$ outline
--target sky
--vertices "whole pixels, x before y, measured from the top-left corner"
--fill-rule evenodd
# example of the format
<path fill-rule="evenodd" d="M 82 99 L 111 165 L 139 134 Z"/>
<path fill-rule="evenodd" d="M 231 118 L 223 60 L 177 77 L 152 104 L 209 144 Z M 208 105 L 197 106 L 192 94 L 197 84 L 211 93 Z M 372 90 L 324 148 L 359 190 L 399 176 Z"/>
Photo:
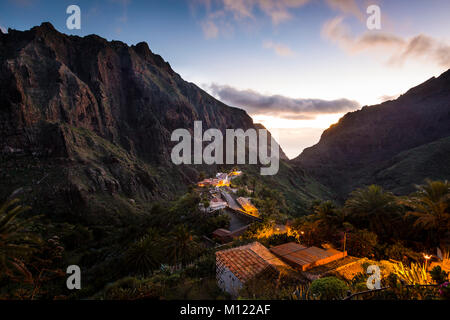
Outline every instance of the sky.
<path fill-rule="evenodd" d="M 278 137 L 281 147 L 291 159 L 319 141 L 322 132 L 348 112 L 395 98 L 409 89 L 450 69 L 450 0 L 238 0 L 93 0 L 87 1 L 1 0 L 0 5 L 0 28 L 5 31 L 9 28 L 25 31 L 48 20 L 61 32 L 83 36 L 96 33 L 109 40 L 119 40 L 131 45 L 143 41 L 148 43 L 152 51 L 163 56 L 184 79 L 194 83 L 225 103 L 246 110 L 256 122 L 262 123 Z M 66 26 L 67 15 L 66 10 L 69 5 L 78 5 L 81 10 L 81 30 L 69 30 Z M 367 20 L 374 21 L 374 11 L 366 11 L 375 4 L 380 10 L 380 29 L 368 28 Z"/>

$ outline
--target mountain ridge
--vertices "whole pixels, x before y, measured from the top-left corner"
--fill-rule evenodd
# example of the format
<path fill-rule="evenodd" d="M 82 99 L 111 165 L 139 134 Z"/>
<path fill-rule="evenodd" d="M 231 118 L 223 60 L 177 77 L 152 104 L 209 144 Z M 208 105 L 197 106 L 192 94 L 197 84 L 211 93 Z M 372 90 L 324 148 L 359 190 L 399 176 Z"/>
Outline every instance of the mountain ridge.
<path fill-rule="evenodd" d="M 301 155 L 291 161 L 303 167 L 321 182 L 333 189 L 337 189 L 341 197 L 345 197 L 354 188 L 365 185 L 380 182 L 373 176 L 383 164 L 402 152 L 416 148 L 450 136 L 450 70 L 437 77 L 433 77 L 421 84 L 409 90 L 397 99 L 373 106 L 366 106 L 359 110 L 348 113 L 334 125 L 324 132 L 318 144 L 304 150 Z M 399 186 L 404 190 L 411 190 L 411 187 Z M 424 181 L 408 181 L 418 184 Z"/>
<path fill-rule="evenodd" d="M 130 212 L 146 212 L 155 201 L 174 198 L 184 192 L 199 177 L 199 171 L 216 172 L 219 166 L 174 166 L 170 159 L 171 148 L 176 144 L 169 139 L 174 129 L 185 128 L 192 132 L 194 121 L 202 121 L 203 128 L 234 129 L 260 128 L 244 110 L 227 106 L 193 84 L 183 80 L 162 57 L 153 53 L 147 43 L 141 42 L 133 46 L 117 41 L 108 41 L 96 35 L 82 37 L 65 35 L 59 32 L 49 23 L 45 23 L 26 31 L 9 30 L 7 34 L 0 34 L 0 152 L 1 172 L 0 197 L 5 198 L 15 189 L 24 188 L 27 202 L 37 210 L 52 211 L 60 219 L 81 216 L 90 223 L 116 223 L 127 221 Z M 281 151 L 281 175 L 270 180 L 274 185 L 291 194 L 292 201 L 306 201 L 320 193 L 314 183 L 314 192 L 293 191 L 292 185 L 302 186 L 307 191 L 307 180 L 301 168 L 292 168 L 287 164 L 285 154 Z"/>

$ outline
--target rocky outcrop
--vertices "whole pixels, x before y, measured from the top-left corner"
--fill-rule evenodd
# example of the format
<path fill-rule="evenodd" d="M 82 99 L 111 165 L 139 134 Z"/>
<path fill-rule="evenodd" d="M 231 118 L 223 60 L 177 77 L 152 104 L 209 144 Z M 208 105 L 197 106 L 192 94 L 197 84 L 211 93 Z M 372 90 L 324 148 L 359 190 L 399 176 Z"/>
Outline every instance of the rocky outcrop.
<path fill-rule="evenodd" d="M 385 170 L 394 157 L 401 153 L 446 137 L 450 136 L 450 70 L 437 78 L 433 78 L 409 91 L 394 101 L 389 101 L 379 105 L 366 107 L 346 115 L 337 123 L 324 132 L 319 143 L 312 147 L 307 149 L 293 162 L 307 170 L 322 182 L 334 189 L 344 197 L 353 189 L 366 184 L 375 183 L 384 184 L 383 179 L 378 179 L 377 175 L 380 170 Z M 427 174 L 423 171 L 418 175 L 412 171 L 408 180 L 402 182 L 410 185 L 397 185 L 402 191 L 410 191 L 413 183 L 422 183 Z M 391 172 L 392 180 L 396 179 L 395 172 Z M 391 189 L 395 187 L 391 184 L 386 186 Z M 429 168 L 436 172 L 439 168 Z M 442 175 L 441 179 L 450 178 Z M 450 155 L 446 156 L 450 161 Z"/>
<path fill-rule="evenodd" d="M 37 210 L 51 211 L 56 215 L 81 216 L 93 223 L 116 222 L 132 212 L 146 212 L 154 200 L 173 198 L 187 190 L 187 186 L 198 178 L 198 170 L 208 170 L 198 166 L 174 166 L 169 158 L 174 143 L 170 141 L 171 132 L 179 128 L 186 128 L 192 132 L 195 120 L 203 121 L 203 128 L 234 129 L 258 128 L 245 111 L 225 105 L 194 85 L 183 80 L 162 57 L 153 53 L 145 42 L 130 46 L 118 41 L 110 42 L 95 35 L 83 37 L 69 36 L 59 32 L 48 22 L 27 31 L 8 30 L 8 34 L 0 34 L 0 163 L 0 197 L 4 198 L 17 188 L 27 187 L 26 200 Z M 296 183 L 301 185 L 302 175 Z"/>
<path fill-rule="evenodd" d="M 185 82 L 160 56 L 153 54 L 145 42 L 132 47 L 120 42 L 111 42 L 94 35 L 83 38 L 61 34 L 48 23 L 44 23 L 40 26 L 24 32 L 9 30 L 8 34 L 0 36 L 1 45 L 0 60 L 0 113 L 2 144 L 15 148 L 32 149 L 41 145 L 36 144 L 23 132 L 30 132 L 30 136 L 36 136 L 30 131 L 39 129 L 42 123 L 65 123 L 74 127 L 87 129 L 108 140 L 123 147 L 129 152 L 152 162 L 159 163 L 167 161 L 170 145 L 170 134 L 175 128 L 192 127 L 192 120 L 202 120 L 205 127 L 225 129 L 231 125 L 238 128 L 248 128 L 253 126 L 252 120 L 243 110 L 231 108 L 216 100 L 193 84 Z"/>

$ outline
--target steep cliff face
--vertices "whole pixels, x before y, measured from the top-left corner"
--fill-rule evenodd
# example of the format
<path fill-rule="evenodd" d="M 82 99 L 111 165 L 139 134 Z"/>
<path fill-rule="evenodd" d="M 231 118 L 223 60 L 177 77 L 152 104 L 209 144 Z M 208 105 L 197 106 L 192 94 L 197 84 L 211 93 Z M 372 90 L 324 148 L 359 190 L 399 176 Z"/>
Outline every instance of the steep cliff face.
<path fill-rule="evenodd" d="M 179 128 L 193 129 L 194 120 L 203 121 L 203 128 L 234 129 L 255 128 L 252 119 L 242 110 L 225 105 L 191 83 L 185 82 L 160 56 L 153 54 L 145 42 L 130 47 L 120 42 L 111 42 L 94 35 L 82 38 L 58 33 L 49 22 L 44 24 L 27 31 L 8 30 L 8 34 L 0 34 L 0 181 L 0 197 L 4 198 L 15 189 L 24 188 L 28 203 L 35 208 L 53 212 L 57 217 L 81 215 L 92 223 L 119 222 L 131 212 L 146 211 L 154 199 L 172 198 L 187 190 L 187 185 L 196 180 L 199 167 L 190 166 L 176 167 L 170 161 L 170 153 L 174 143 L 170 141 L 172 131 Z M 300 168 L 289 174 L 300 185 L 305 179 Z"/>
<path fill-rule="evenodd" d="M 418 156 L 423 153 L 414 152 L 402 153 L 420 146 L 424 146 L 450 136 L 450 70 L 437 78 L 433 78 L 409 91 L 394 101 L 390 101 L 375 106 L 365 107 L 361 110 L 347 114 L 335 125 L 324 132 L 318 144 L 305 150 L 294 162 L 304 167 L 322 182 L 330 186 L 343 196 L 356 187 L 372 183 L 379 183 L 393 190 L 404 192 L 410 191 L 413 183 L 422 183 L 424 178 L 450 178 L 443 173 L 444 176 L 436 177 L 436 172 L 440 171 L 437 163 L 430 163 L 429 170 L 423 167 L 423 158 Z M 421 162 L 421 170 L 411 168 L 406 178 L 402 171 L 402 178 L 396 175 L 401 173 L 397 170 L 390 170 L 390 177 L 386 177 L 386 170 L 390 168 L 397 162 L 405 160 L 398 157 L 402 155 L 409 158 L 408 163 Z M 439 144 L 433 144 L 421 150 L 430 150 L 433 146 L 442 145 L 443 141 Z M 444 154 L 447 160 L 450 160 L 450 154 Z"/>
<path fill-rule="evenodd" d="M 42 122 L 53 123 L 62 123 L 79 128 L 84 128 L 111 142 L 122 146 L 129 152 L 155 163 L 167 161 L 170 144 L 170 134 L 174 129 L 184 127 L 194 119 L 203 121 L 205 127 L 226 128 L 231 125 L 238 128 L 248 128 L 254 126 L 251 118 L 242 110 L 231 108 L 214 99 L 193 84 L 183 81 L 160 56 L 153 54 L 145 42 L 132 47 L 120 42 L 109 42 L 97 36 L 81 38 L 64 35 L 58 32 L 47 22 L 26 32 L 11 31 L 0 38 L 1 44 L 0 61 L 1 67 L 0 82 L 1 88 L 0 99 L 2 125 L 1 133 L 6 139 L 4 143 L 12 147 L 33 148 L 32 142 L 26 139 L 22 131 L 38 127 Z"/>

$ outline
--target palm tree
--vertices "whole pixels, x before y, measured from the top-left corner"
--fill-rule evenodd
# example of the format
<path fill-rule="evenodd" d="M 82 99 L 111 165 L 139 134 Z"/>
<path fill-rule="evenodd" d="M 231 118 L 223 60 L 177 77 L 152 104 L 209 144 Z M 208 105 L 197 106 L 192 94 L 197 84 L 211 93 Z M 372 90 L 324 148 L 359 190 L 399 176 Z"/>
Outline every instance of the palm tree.
<path fill-rule="evenodd" d="M 336 213 L 337 209 L 334 203 L 330 201 L 326 201 L 314 206 L 314 214 L 313 218 L 317 225 L 321 227 L 325 238 L 329 238 L 332 234 L 335 228 L 337 227 L 335 223 Z"/>
<path fill-rule="evenodd" d="M 397 203 L 396 198 L 392 193 L 384 191 L 382 187 L 374 185 L 368 186 L 370 187 L 358 189 L 352 192 L 349 199 L 345 202 L 345 208 L 349 213 L 353 221 L 360 227 L 365 227 L 369 226 L 370 230 L 386 238 L 387 237 L 394 232 L 392 225 L 393 222 L 400 209 Z M 384 232 L 381 235 L 380 232 Z"/>
<path fill-rule="evenodd" d="M 29 231 L 30 222 L 37 217 L 23 220 L 18 219 L 19 215 L 29 210 L 29 207 L 24 207 L 20 205 L 16 205 L 19 201 L 19 199 L 14 199 L 3 204 L 0 209 L 0 274 L 10 273 L 11 268 L 18 269 L 18 262 L 23 259 L 31 255 L 36 249 L 36 245 L 40 243 L 40 239 Z"/>
<path fill-rule="evenodd" d="M 416 186 L 417 192 L 410 197 L 400 200 L 400 203 L 411 209 L 407 213 L 407 215 L 417 217 L 417 219 L 414 224 L 415 226 L 419 226 L 427 230 L 436 232 L 438 243 L 441 240 L 450 227 L 450 183 L 447 181 L 435 181 L 427 180 L 425 185 Z"/>
<path fill-rule="evenodd" d="M 150 229 L 147 234 L 133 244 L 127 251 L 125 260 L 126 262 L 127 268 L 136 273 L 142 275 L 146 275 L 150 273 L 154 270 L 159 268 L 162 260 L 161 243 L 160 243 L 158 234 L 154 229 Z"/>
<path fill-rule="evenodd" d="M 171 233 L 169 241 L 169 248 L 171 255 L 171 259 L 175 266 L 184 265 L 192 261 L 195 256 L 199 253 L 200 247 L 195 236 L 191 232 L 185 224 L 176 227 L 175 230 Z"/>

